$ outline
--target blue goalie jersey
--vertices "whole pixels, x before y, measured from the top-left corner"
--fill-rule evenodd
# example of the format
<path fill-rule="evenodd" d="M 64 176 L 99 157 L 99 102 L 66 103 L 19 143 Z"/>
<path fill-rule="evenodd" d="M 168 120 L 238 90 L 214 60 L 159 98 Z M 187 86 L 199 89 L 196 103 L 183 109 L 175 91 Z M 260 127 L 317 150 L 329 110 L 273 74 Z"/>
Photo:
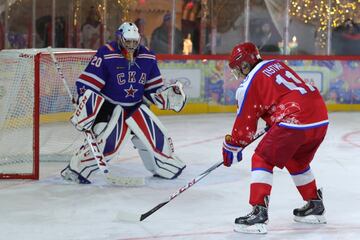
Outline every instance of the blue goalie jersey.
<path fill-rule="evenodd" d="M 127 107 L 133 106 L 143 101 L 144 96 L 151 101 L 150 93 L 156 92 L 156 90 L 163 86 L 163 80 L 160 73 L 155 55 L 141 44 L 134 55 L 134 61 L 131 65 L 124 53 L 118 46 L 117 42 L 114 41 L 99 48 L 97 52 L 91 60 L 88 65 L 76 81 L 76 85 L 79 96 L 83 94 L 86 89 L 90 89 L 102 95 L 107 100 L 112 103 Z"/>

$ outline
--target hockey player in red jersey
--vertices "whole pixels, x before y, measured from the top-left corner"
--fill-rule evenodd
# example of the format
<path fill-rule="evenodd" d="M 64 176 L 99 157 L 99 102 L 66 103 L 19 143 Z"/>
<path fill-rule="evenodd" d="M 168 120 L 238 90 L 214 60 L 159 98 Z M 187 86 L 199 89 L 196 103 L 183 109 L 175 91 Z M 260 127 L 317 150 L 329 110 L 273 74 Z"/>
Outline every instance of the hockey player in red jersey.
<path fill-rule="evenodd" d="M 273 171 L 274 167 L 286 168 L 291 175 L 300 194 L 307 204 L 301 208 L 294 209 L 294 221 L 312 223 L 327 223 L 324 216 L 325 210 L 322 199 L 322 190 L 317 188 L 314 176 L 310 167 L 310 163 L 326 134 L 328 123 L 328 117 L 325 104 L 318 90 L 314 87 L 305 83 L 291 68 L 284 63 L 276 60 L 262 60 L 258 50 L 254 44 L 247 42 L 235 46 L 229 60 L 229 65 L 236 78 L 243 79 L 236 93 L 238 104 L 237 116 L 234 123 L 231 135 L 226 135 L 223 147 L 223 160 L 225 166 L 230 166 L 235 160 L 239 161 L 243 158 L 241 152 L 244 146 L 251 142 L 257 129 L 257 123 L 260 118 L 264 120 L 269 128 L 266 134 L 257 147 L 252 157 L 252 177 L 250 189 L 250 198 L 249 202 L 253 207 L 253 211 L 247 215 L 235 219 L 235 231 L 251 233 L 266 233 L 265 225 L 268 221 L 268 208 L 269 198 L 272 186 Z"/>

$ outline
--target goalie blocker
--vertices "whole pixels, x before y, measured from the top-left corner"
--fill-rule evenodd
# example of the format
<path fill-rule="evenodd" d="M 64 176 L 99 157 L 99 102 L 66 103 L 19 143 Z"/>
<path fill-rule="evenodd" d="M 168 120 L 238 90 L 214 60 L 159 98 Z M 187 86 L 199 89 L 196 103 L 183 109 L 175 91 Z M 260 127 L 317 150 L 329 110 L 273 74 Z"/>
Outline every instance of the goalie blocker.
<path fill-rule="evenodd" d="M 78 106 L 71 119 L 71 121 L 78 130 L 87 130 L 92 128 L 97 138 L 100 150 L 104 155 L 107 162 L 111 160 L 122 148 L 130 138 L 135 147 L 138 151 L 146 169 L 150 171 L 153 175 L 167 179 L 172 179 L 177 177 L 185 167 L 185 164 L 175 155 L 172 141 L 168 134 L 166 129 L 157 117 L 143 104 L 134 108 L 124 108 L 118 105 L 114 105 L 104 100 L 101 96 L 88 89 L 79 100 Z M 89 178 L 93 172 L 97 171 L 98 167 L 96 161 L 92 157 L 89 145 L 85 141 L 72 158 L 69 165 L 60 173 L 64 179 L 81 183 L 90 183 Z M 165 106 L 180 110 L 184 105 L 186 98 L 180 86 L 184 99 L 182 106 L 180 101 L 171 102 Z M 171 86 L 163 90 L 167 91 L 166 98 L 168 101 L 174 93 Z"/>

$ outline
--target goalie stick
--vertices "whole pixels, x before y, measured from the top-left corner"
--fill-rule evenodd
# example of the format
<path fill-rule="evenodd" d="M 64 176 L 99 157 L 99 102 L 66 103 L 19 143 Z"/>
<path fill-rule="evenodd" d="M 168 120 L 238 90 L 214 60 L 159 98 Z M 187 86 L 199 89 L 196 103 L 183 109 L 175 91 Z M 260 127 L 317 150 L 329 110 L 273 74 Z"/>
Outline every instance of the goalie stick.
<path fill-rule="evenodd" d="M 93 155 L 101 172 L 103 173 L 107 182 L 115 185 L 126 186 L 141 186 L 145 184 L 144 178 L 140 177 L 127 177 L 113 176 L 109 170 L 103 154 L 100 149 L 98 145 L 96 137 L 92 130 L 85 130 L 83 132 L 89 145 Z M 51 47 L 48 47 L 48 51 L 51 57 L 57 71 L 72 102 L 74 107 L 76 108 L 76 101 L 73 96 L 68 85 L 67 81 L 64 76 L 61 67 L 52 51 Z"/>
<path fill-rule="evenodd" d="M 128 221 L 133 222 L 142 221 L 151 215 L 164 206 L 179 195 L 191 187 L 220 166 L 223 165 L 223 161 L 216 163 L 208 169 L 196 177 L 194 178 L 181 188 L 170 196 L 166 201 L 160 203 L 150 210 L 140 215 L 121 211 L 119 211 L 116 217 L 116 220 L 121 221 Z M 258 133 L 254 136 L 253 141 L 246 145 L 244 148 L 246 147 L 253 142 L 263 135 L 263 134 L 269 129 L 265 128 L 263 130 Z"/>

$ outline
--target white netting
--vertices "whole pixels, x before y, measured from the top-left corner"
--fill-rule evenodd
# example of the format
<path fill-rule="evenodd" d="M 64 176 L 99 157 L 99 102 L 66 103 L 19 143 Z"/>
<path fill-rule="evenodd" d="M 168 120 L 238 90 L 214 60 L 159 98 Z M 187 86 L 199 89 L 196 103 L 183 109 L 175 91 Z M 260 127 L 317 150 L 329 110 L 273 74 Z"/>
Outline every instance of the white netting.
<path fill-rule="evenodd" d="M 24 174 L 33 172 L 34 152 L 34 104 L 37 98 L 40 104 L 40 139 L 39 143 L 40 155 L 40 160 L 45 161 L 68 160 L 81 138 L 68 121 L 69 115 L 73 110 L 73 107 L 62 82 L 46 49 L 27 49 L 23 50 L 8 50 L 0 52 L 0 170 L 0 174 Z M 85 50 L 84 51 L 65 49 L 53 49 L 67 81 L 73 93 L 76 94 L 74 82 L 84 69 L 94 52 Z M 40 92 L 38 96 L 34 94 L 34 84 L 36 74 L 39 78 Z M 37 58 L 39 62 L 38 68 L 35 67 Z M 35 56 L 41 52 L 40 56 Z"/>

